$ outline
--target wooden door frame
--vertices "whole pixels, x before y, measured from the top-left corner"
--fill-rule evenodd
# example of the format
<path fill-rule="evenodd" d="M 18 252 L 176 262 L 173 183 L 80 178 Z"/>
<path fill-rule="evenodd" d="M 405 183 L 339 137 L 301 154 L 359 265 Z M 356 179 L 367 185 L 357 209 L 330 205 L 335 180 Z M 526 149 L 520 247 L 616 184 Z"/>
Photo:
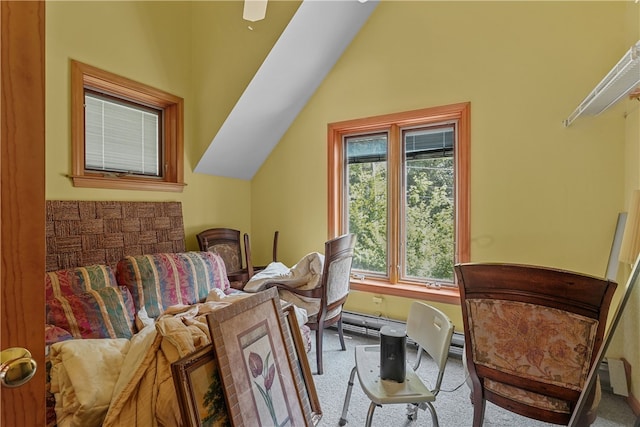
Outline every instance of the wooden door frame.
<path fill-rule="evenodd" d="M 0 1 L 0 8 L 0 212 L 0 348 L 24 347 L 30 350 L 38 366 L 36 374 L 30 381 L 18 388 L 0 388 L 0 426 L 45 426 L 45 352 L 44 329 L 45 215 L 45 7 L 44 1 Z"/>

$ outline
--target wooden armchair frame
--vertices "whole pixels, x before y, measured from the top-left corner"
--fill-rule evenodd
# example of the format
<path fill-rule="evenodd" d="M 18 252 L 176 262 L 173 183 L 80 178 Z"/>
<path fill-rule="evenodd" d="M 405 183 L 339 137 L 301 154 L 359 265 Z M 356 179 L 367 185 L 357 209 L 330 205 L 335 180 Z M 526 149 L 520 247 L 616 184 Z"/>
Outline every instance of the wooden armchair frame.
<path fill-rule="evenodd" d="M 460 291 L 465 339 L 465 359 L 472 388 L 471 397 L 474 406 L 473 427 L 479 427 L 483 424 L 485 402 L 489 401 L 508 410 L 530 418 L 567 426 L 603 340 L 610 304 L 617 284 L 608 280 L 561 270 L 525 265 L 480 263 L 476 264 L 459 264 L 455 266 Z M 590 395 L 591 401 L 579 425 L 590 425 L 596 418 L 599 388 Z"/>
<path fill-rule="evenodd" d="M 228 228 L 211 228 L 201 232 L 196 235 L 198 242 L 201 251 L 211 251 L 220 254 L 224 261 L 229 280 L 234 288 L 241 289 L 252 276 L 258 271 L 266 267 L 264 266 L 254 266 L 252 262 L 249 235 L 245 232 L 243 236 L 244 248 L 244 256 L 243 258 L 242 243 L 240 237 L 241 233 L 239 230 Z M 273 249 L 273 261 L 276 261 L 277 253 L 278 237 L 279 233 L 277 230 L 274 234 Z"/>
<path fill-rule="evenodd" d="M 317 373 L 323 374 L 323 360 L 322 356 L 323 346 L 323 334 L 326 327 L 337 323 L 341 349 L 346 351 L 342 325 L 342 308 L 349 294 L 350 274 L 356 239 L 354 234 L 345 234 L 325 242 L 324 262 L 322 275 L 319 285 L 313 289 L 300 289 L 281 283 L 268 283 L 266 288 L 276 287 L 280 290 L 285 290 L 302 297 L 319 299 L 319 312 L 310 314 L 308 324 L 311 330 L 315 330 Z"/>
<path fill-rule="evenodd" d="M 254 266 L 252 260 L 249 234 L 245 233 L 243 237 L 244 238 L 245 256 L 245 264 L 247 267 L 248 273 L 249 279 L 257 272 L 267 267 L 265 266 Z M 272 262 L 277 262 L 277 249 L 278 245 L 279 231 L 275 231 L 274 234 L 272 253 Z"/>
<path fill-rule="evenodd" d="M 200 251 L 209 251 L 217 253 L 221 256 L 225 264 L 227 271 L 227 275 L 233 287 L 242 287 L 249 279 L 247 268 L 242 265 L 243 260 L 240 234 L 239 230 L 228 228 L 211 228 L 201 232 L 196 235 L 199 245 Z"/>

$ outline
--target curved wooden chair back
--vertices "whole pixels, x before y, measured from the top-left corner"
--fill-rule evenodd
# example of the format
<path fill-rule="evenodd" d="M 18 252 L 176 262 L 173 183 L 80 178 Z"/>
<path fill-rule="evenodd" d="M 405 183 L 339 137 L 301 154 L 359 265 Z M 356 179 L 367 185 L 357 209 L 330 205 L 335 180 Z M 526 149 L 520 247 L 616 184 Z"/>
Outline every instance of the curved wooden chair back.
<path fill-rule="evenodd" d="M 246 232 L 243 237 L 244 238 L 245 256 L 245 264 L 247 267 L 249 278 L 253 277 L 254 274 L 267 267 L 265 265 L 257 266 L 253 265 L 251 248 L 249 235 Z M 272 251 L 272 262 L 277 262 L 277 251 L 278 243 L 279 231 L 275 231 L 274 235 Z"/>
<path fill-rule="evenodd" d="M 200 250 L 214 252 L 221 256 L 225 264 L 228 275 L 236 274 L 244 270 L 242 263 L 243 259 L 242 254 L 242 250 L 239 230 L 228 228 L 211 228 L 201 232 L 196 235 Z"/>
<path fill-rule="evenodd" d="M 343 334 L 342 323 L 342 309 L 350 290 L 351 270 L 355 247 L 356 237 L 352 234 L 345 234 L 325 242 L 325 248 L 323 270 L 321 281 L 319 288 L 320 306 L 318 314 L 307 323 L 311 329 L 316 330 L 316 347 L 317 369 L 319 374 L 323 373 L 322 347 L 324 329 L 328 326 L 338 323 L 338 331 L 342 350 L 346 350 Z"/>
<path fill-rule="evenodd" d="M 572 272 L 536 266 L 490 263 L 455 265 L 460 292 L 465 338 L 465 358 L 471 384 L 474 409 L 473 427 L 479 427 L 483 423 L 485 402 L 489 401 L 503 408 L 527 417 L 551 423 L 567 425 L 603 340 L 609 308 L 616 286 L 616 282 Z M 595 418 L 595 409 L 585 414 L 583 425 L 589 425 Z M 592 410 L 597 408 L 597 393 L 594 392 Z"/>
<path fill-rule="evenodd" d="M 235 229 L 218 227 L 205 230 L 196 235 L 200 250 L 213 252 L 219 254 L 224 261 L 229 280 L 234 288 L 241 289 L 252 276 L 258 271 L 265 268 L 265 266 L 254 266 L 251 259 L 251 251 L 248 233 L 243 234 L 244 248 L 244 256 L 243 258 L 242 243 L 240 239 L 240 231 Z M 277 230 L 274 235 L 273 250 L 273 261 L 276 261 L 278 238 L 279 233 Z"/>
<path fill-rule="evenodd" d="M 280 290 L 284 290 L 301 297 L 308 301 L 319 302 L 318 313 L 309 313 L 309 319 L 306 324 L 310 329 L 315 330 L 317 373 L 323 374 L 323 362 L 322 358 L 324 329 L 328 326 L 337 323 L 340 342 L 342 350 L 346 350 L 342 326 L 342 308 L 347 298 L 350 288 L 350 276 L 356 241 L 355 234 L 345 234 L 325 242 L 325 249 L 322 275 L 318 286 L 312 289 L 301 289 L 281 283 L 273 282 L 266 285 L 270 287 L 276 287 Z"/>

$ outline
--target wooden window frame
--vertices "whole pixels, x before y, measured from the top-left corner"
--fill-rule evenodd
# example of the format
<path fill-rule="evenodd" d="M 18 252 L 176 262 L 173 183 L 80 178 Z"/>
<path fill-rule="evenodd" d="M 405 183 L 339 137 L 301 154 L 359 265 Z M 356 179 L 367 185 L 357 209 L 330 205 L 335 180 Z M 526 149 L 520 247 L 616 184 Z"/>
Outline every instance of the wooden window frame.
<path fill-rule="evenodd" d="M 184 168 L 183 139 L 184 119 L 183 115 L 184 103 L 182 98 L 138 82 L 114 74 L 80 62 L 71 60 L 71 90 L 72 154 L 72 182 L 75 187 L 180 192 L 184 189 Z M 144 106 L 149 106 L 163 111 L 164 117 L 162 131 L 164 138 L 162 145 L 162 177 L 146 177 L 139 175 L 129 175 L 117 176 L 85 169 L 85 122 L 84 103 L 85 89 L 89 89 Z"/>
<path fill-rule="evenodd" d="M 448 121 L 456 121 L 457 137 L 454 150 L 455 178 L 455 263 L 470 261 L 470 104 L 468 102 L 398 113 L 332 123 L 328 125 L 328 237 L 334 237 L 346 232 L 341 215 L 345 208 L 343 191 L 345 187 L 343 140 L 345 136 L 354 134 L 381 131 L 389 132 L 389 144 L 399 145 L 397 138 L 401 137 L 397 129 L 415 126 L 430 125 Z M 386 279 L 371 278 L 357 279 L 352 278 L 351 289 L 366 292 L 449 303 L 459 303 L 459 292 L 457 287 L 453 286 L 432 287 L 400 280 L 397 269 L 389 269 L 390 277 Z M 391 204 L 389 215 L 389 243 L 394 248 L 389 252 L 391 265 L 398 265 L 397 257 L 400 252 L 397 247 L 400 232 L 397 225 L 400 214 L 400 206 Z M 402 175 L 396 172 L 400 167 L 399 150 L 391 150 L 388 161 L 389 175 L 389 198 L 396 201 L 401 184 L 396 180 Z"/>

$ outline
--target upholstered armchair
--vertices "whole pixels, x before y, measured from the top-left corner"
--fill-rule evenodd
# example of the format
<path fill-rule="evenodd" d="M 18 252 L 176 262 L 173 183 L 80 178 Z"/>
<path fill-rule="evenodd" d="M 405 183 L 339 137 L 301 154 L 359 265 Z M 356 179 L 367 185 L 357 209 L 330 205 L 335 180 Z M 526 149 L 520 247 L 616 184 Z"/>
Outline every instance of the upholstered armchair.
<path fill-rule="evenodd" d="M 245 247 L 243 258 L 242 244 L 239 230 L 227 228 L 210 228 L 201 232 L 196 235 L 200 250 L 214 252 L 221 256 L 224 262 L 228 277 L 232 287 L 241 289 L 244 285 L 253 275 L 256 271 L 260 271 L 265 266 L 254 266 L 251 257 L 250 241 L 249 236 L 246 232 L 243 237 Z M 273 251 L 273 261 L 276 261 L 278 236 L 278 231 L 274 232 Z"/>
<path fill-rule="evenodd" d="M 350 275 L 356 239 L 354 234 L 346 234 L 325 242 L 324 260 L 322 266 L 322 274 L 318 285 L 311 289 L 292 286 L 284 283 L 270 282 L 265 287 L 277 287 L 281 298 L 296 305 L 303 307 L 307 311 L 308 319 L 307 325 L 316 333 L 316 348 L 317 374 L 323 374 L 323 334 L 326 327 L 337 323 L 338 331 L 342 350 L 346 350 L 342 326 L 342 308 L 350 291 Z"/>
<path fill-rule="evenodd" d="M 616 286 L 614 282 L 577 273 L 542 267 L 507 264 L 457 264 L 455 268 L 459 285 L 465 337 L 465 360 L 469 375 L 472 403 L 474 407 L 473 426 L 478 427 L 483 423 L 485 402 L 489 401 L 503 408 L 527 417 L 555 424 L 568 425 L 603 340 L 609 308 Z M 587 408 L 581 416 L 580 425 L 589 425 L 595 420 L 600 391 L 600 387 L 594 387 Z"/>

